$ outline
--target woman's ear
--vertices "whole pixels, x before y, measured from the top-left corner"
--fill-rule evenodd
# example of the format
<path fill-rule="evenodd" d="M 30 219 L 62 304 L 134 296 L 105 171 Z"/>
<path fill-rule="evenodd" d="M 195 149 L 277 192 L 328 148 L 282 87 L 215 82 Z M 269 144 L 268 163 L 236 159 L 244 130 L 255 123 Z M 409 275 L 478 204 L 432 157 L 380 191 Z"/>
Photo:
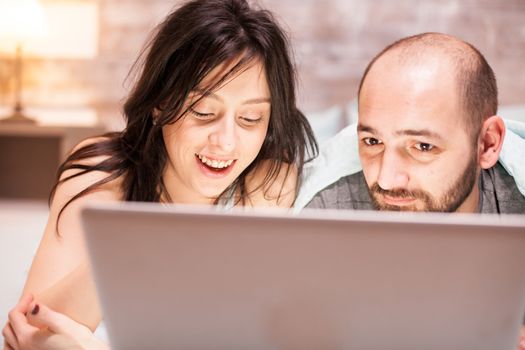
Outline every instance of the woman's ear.
<path fill-rule="evenodd" d="M 157 107 L 154 107 L 152 113 L 152 123 L 153 125 L 157 125 L 157 122 L 161 112 L 160 111 Z"/>
<path fill-rule="evenodd" d="M 499 155 L 502 147 L 505 134 L 505 126 L 501 117 L 497 116 L 492 116 L 486 119 L 482 125 L 479 141 L 478 150 L 479 148 L 479 165 L 484 169 L 490 168 L 496 164 L 499 158 Z"/>

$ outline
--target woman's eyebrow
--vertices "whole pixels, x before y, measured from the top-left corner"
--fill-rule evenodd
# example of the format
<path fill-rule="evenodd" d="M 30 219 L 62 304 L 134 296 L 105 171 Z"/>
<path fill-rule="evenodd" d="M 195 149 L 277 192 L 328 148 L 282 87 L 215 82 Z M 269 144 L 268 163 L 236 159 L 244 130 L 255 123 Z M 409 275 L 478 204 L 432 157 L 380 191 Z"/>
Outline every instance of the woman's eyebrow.
<path fill-rule="evenodd" d="M 223 103 L 223 99 L 221 97 L 214 93 L 213 92 L 199 89 L 197 89 L 192 91 L 193 95 L 195 95 L 199 96 L 199 98 L 209 97 L 219 101 Z"/>
<path fill-rule="evenodd" d="M 198 90 L 194 90 L 194 93 L 203 97 L 209 97 L 216 100 L 220 102 L 224 102 L 224 100 L 218 95 L 213 92 L 202 90 L 196 89 Z M 242 104 L 256 104 L 267 103 L 271 103 L 271 99 L 267 97 L 261 97 L 257 98 L 253 98 L 242 101 L 241 105 Z"/>
<path fill-rule="evenodd" d="M 242 104 L 253 104 L 270 103 L 271 101 L 271 99 L 269 98 L 254 98 L 252 99 L 248 99 L 243 101 Z"/>

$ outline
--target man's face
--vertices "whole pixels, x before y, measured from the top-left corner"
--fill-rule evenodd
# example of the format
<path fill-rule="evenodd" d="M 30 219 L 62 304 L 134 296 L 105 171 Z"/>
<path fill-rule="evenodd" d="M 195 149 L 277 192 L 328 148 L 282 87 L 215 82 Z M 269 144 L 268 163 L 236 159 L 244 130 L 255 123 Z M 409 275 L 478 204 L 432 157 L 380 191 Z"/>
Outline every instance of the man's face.
<path fill-rule="evenodd" d="M 359 154 L 365 177 L 374 205 L 381 210 L 424 211 L 473 211 L 477 210 L 478 196 L 477 183 L 478 167 L 477 146 L 473 144 L 464 124 L 465 116 L 460 104 L 452 66 L 441 57 L 429 57 L 417 63 L 400 64 L 388 54 L 378 60 L 372 68 L 364 83 L 360 94 L 358 135 L 359 139 Z"/>

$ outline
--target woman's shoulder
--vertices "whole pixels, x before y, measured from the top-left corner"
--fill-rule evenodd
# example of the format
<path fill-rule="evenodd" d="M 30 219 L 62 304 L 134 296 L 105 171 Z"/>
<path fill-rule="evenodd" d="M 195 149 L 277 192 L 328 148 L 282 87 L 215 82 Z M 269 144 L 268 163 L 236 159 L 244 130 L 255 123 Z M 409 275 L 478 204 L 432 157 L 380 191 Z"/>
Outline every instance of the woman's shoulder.
<path fill-rule="evenodd" d="M 298 169 L 294 164 L 282 163 L 276 170 L 272 161 L 266 159 L 256 168 L 252 174 L 247 177 L 247 189 L 249 194 L 250 204 L 255 207 L 266 206 L 275 206 L 288 208 L 292 206 L 295 199 L 298 179 Z"/>
<path fill-rule="evenodd" d="M 108 158 L 110 153 L 103 148 L 109 149 L 111 144 L 117 141 L 119 133 L 108 133 L 103 135 L 89 137 L 79 142 L 71 149 L 67 155 L 66 161 L 79 161 L 81 160 L 82 164 L 89 164 L 94 165 Z M 73 159 L 78 157 L 80 152 L 82 154 L 81 159 Z"/>
<path fill-rule="evenodd" d="M 88 138 L 82 141 L 73 148 L 65 162 L 62 166 L 55 192 L 54 199 L 59 199 L 55 197 L 72 198 L 86 189 L 96 185 L 92 195 L 86 194 L 86 197 L 101 197 L 119 201 L 122 196 L 121 189 L 122 178 L 117 177 L 106 182 L 109 179 L 113 172 L 99 165 L 111 158 L 111 154 L 103 151 L 97 146 L 112 140 L 111 136 L 106 135 Z"/>

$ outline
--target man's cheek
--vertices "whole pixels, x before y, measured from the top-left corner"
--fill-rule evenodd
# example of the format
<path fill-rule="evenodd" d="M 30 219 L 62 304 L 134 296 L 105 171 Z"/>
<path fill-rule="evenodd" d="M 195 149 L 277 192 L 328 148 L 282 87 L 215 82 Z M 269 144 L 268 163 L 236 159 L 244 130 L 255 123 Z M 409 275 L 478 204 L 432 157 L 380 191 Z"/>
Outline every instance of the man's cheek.
<path fill-rule="evenodd" d="M 369 188 L 375 183 L 377 182 L 379 171 L 379 165 L 377 162 L 371 161 L 364 159 L 366 160 L 362 160 L 361 164 L 363 169 L 363 172 L 364 176 Z"/>

